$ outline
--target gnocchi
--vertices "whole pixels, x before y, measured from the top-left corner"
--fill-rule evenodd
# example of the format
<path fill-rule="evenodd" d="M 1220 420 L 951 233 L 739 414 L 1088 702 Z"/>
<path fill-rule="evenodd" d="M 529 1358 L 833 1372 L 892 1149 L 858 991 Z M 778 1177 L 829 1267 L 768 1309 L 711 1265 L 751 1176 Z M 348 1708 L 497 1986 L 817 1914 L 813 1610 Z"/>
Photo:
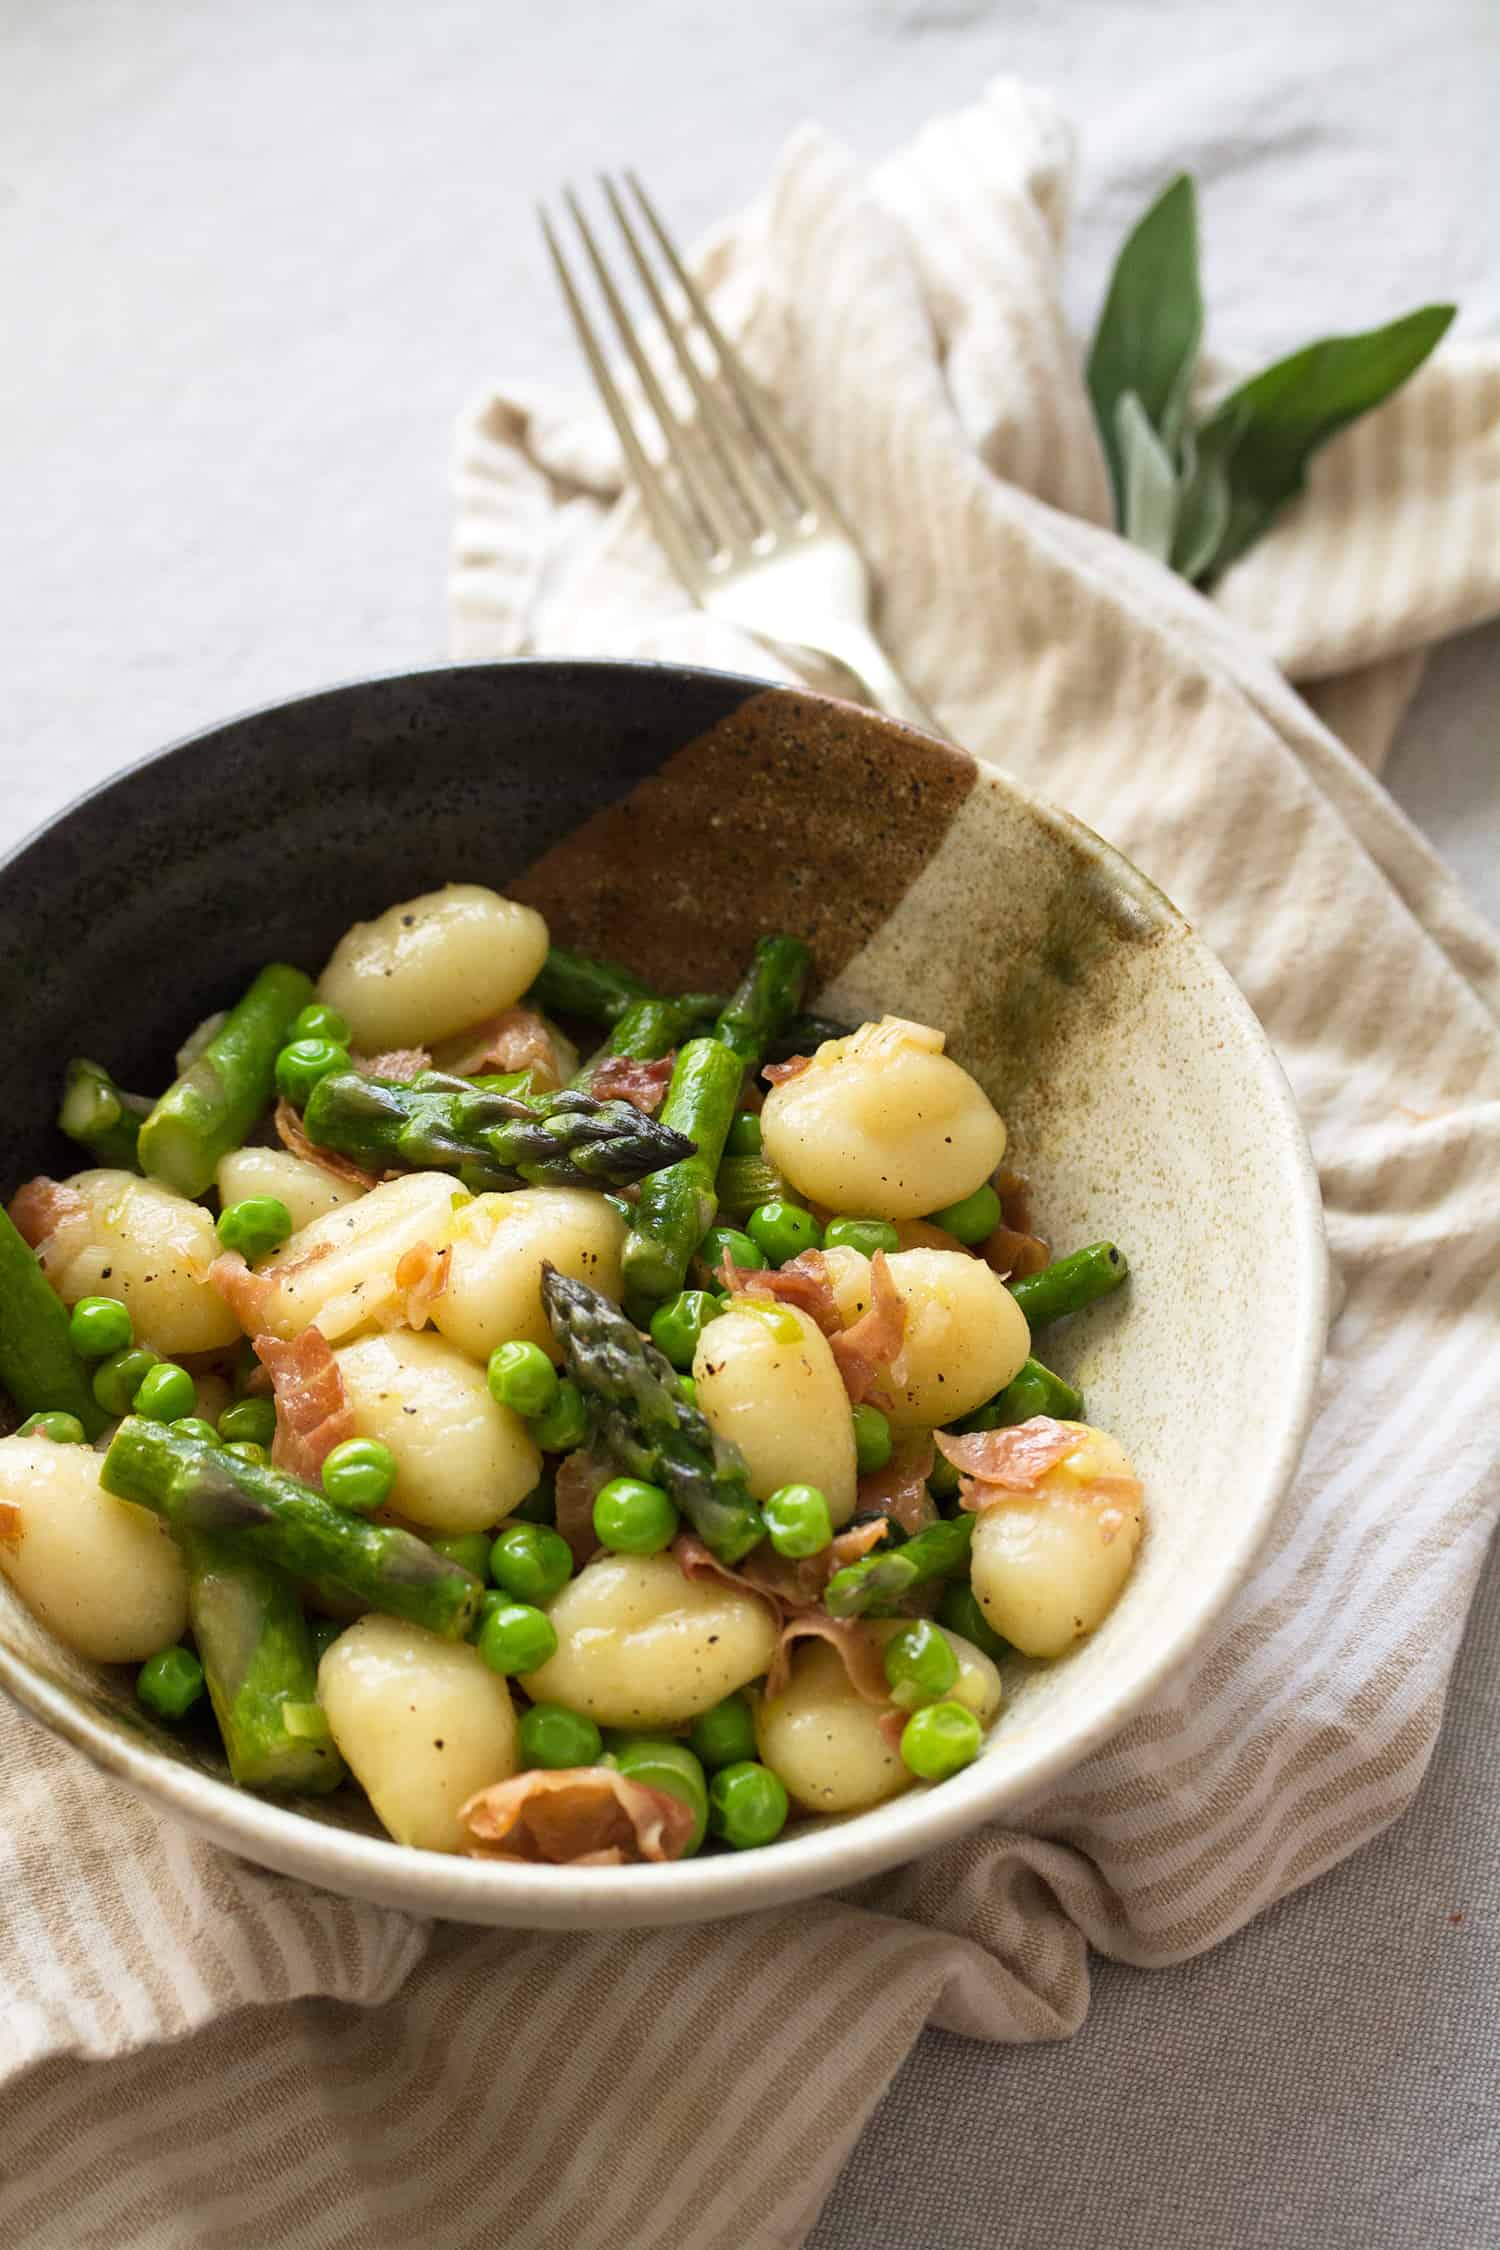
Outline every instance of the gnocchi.
<path fill-rule="evenodd" d="M 404 1256 L 423 1245 L 436 1254 L 446 1247 L 453 1233 L 456 1204 L 466 1200 L 448 1174 L 422 1172 L 393 1179 L 302 1227 L 257 1269 L 252 1319 L 265 1331 L 288 1340 L 314 1324 L 334 1343 L 367 1327 L 400 1318 L 403 1290 L 396 1273 Z"/>
<path fill-rule="evenodd" d="M 847 1523 L 854 1510 L 857 1482 L 855 1442 L 847 1395 L 827 1340 L 808 1314 L 790 1306 L 761 1306 L 744 1300 L 703 1329 L 692 1366 L 698 1405 L 715 1431 L 738 1446 L 746 1461 L 752 1498 L 762 1502 L 783 1485 L 808 1482 L 823 1492 L 835 1529 Z"/>
<path fill-rule="evenodd" d="M 914 1785 L 915 1778 L 881 1728 L 881 1708 L 859 1696 L 836 1649 L 816 1639 L 794 1649 L 788 1683 L 781 1695 L 760 1701 L 754 1722 L 760 1759 L 782 1778 L 790 1796 L 809 1813 L 843 1815 L 869 1810 Z"/>
<path fill-rule="evenodd" d="M 478 885 L 456 883 L 391 907 L 373 922 L 356 924 L 339 942 L 318 983 L 319 998 L 347 1018 L 356 1046 L 372 1052 L 435 1044 L 516 1003 L 534 980 L 546 957 L 548 937 L 545 921 L 535 910 Z"/>
<path fill-rule="evenodd" d="M 60 1264 L 54 1283 L 66 1304 L 97 1293 L 119 1298 L 130 1312 L 138 1341 L 163 1355 L 191 1354 L 223 1348 L 239 1336 L 237 1320 L 207 1278 L 220 1247 L 209 1212 L 160 1184 L 121 1170 L 102 1169 L 80 1172 L 64 1184 L 82 1198 L 88 1213 L 87 1238 Z"/>
<path fill-rule="evenodd" d="M 918 1248 L 891 1253 L 888 1270 L 905 1312 L 902 1346 L 889 1374 L 889 1420 L 896 1431 L 934 1428 L 956 1421 L 991 1398 L 1014 1378 L 1028 1356 L 1030 1341 L 1026 1320 L 1005 1284 L 982 1260 L 957 1251 Z M 853 1249 L 838 1247 L 825 1253 L 834 1295 L 846 1327 L 862 1316 L 870 1303 L 870 1261 Z"/>
<path fill-rule="evenodd" d="M 365 1791 L 383 1825 L 397 1842 L 436 1852 L 460 1853 L 469 1841 L 458 1811 L 472 1794 L 517 1771 L 516 1718 L 509 1689 L 470 1645 L 452 1643 L 392 1617 L 369 1615 L 349 1626 L 325 1651 L 318 1669 L 318 1694 L 336 1746 Z"/>
<path fill-rule="evenodd" d="M 543 1261 L 618 1300 L 623 1290 L 622 1263 L 627 1227 L 622 1215 L 604 1197 L 584 1189 L 534 1188 L 507 1194 L 484 1194 L 465 1204 L 453 1219 L 451 1260 L 446 1287 L 432 1308 L 434 1322 L 445 1337 L 472 1358 L 483 1360 L 502 1342 L 517 1340 L 536 1344 L 556 1360 L 561 1357 L 539 1295 Z"/>
<path fill-rule="evenodd" d="M 357 1199 L 364 1190 L 285 1150 L 247 1146 L 222 1158 L 215 1177 L 221 1206 L 252 1198 L 272 1197 L 285 1204 L 295 1231 Z"/>
<path fill-rule="evenodd" d="M 1114 1603 L 1132 1567 L 1143 1527 L 1138 1488 L 1127 1454 L 1112 1435 L 1075 1424 L 1079 1444 L 1041 1477 L 1034 1491 L 1006 1495 L 977 1515 L 971 1551 L 971 1582 L 975 1596 L 992 1628 L 1027 1656 L 1055 1658 L 1066 1653 L 1098 1625 Z"/>
<path fill-rule="evenodd" d="M 406 1521 L 448 1535 L 488 1529 L 532 1491 L 540 1478 L 543 1459 L 521 1418 L 492 1399 L 482 1372 L 440 1337 L 397 1330 L 358 1337 L 335 1352 L 335 1362 L 358 1436 L 383 1441 L 394 1458 L 396 1474 L 389 1505 Z"/>
<path fill-rule="evenodd" d="M 819 1048 L 805 1069 L 770 1090 L 761 1117 L 764 1152 L 799 1193 L 836 1211 L 864 1213 L 890 1220 L 915 1219 L 959 1201 L 987 1181 L 1006 1149 L 1005 1125 L 976 1081 L 944 1052 L 944 1034 L 918 1023 L 890 1016 Z"/>
<path fill-rule="evenodd" d="M 687 1579 L 671 1556 L 612 1554 L 593 1561 L 556 1597 L 548 1613 L 559 1642 L 555 1655 L 520 1682 L 528 1696 L 583 1711 L 600 1725 L 620 1728 L 671 1727 L 684 1724 L 768 1669 L 778 1635 L 768 1606 L 754 1594 L 718 1582 Z"/>
<path fill-rule="evenodd" d="M 180 1550 L 164 1524 L 149 1511 L 113 1497 L 101 1488 L 101 1456 L 83 1445 L 57 1443 L 42 1435 L 17 1435 L 0 1440 L 0 1571 L 39 1620 L 80 1657 L 103 1663 L 140 1662 L 181 1635 L 187 1621 L 187 1580 Z"/>

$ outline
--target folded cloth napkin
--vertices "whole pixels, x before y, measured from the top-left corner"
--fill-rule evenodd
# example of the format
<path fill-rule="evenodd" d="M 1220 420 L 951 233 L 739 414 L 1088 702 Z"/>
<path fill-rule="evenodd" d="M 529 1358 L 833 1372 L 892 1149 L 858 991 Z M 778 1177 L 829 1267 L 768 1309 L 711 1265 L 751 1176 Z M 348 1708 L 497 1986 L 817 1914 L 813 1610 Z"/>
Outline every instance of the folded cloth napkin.
<path fill-rule="evenodd" d="M 1291 1075 L 1318 1153 L 1343 1296 L 1307 1458 L 1253 1577 L 1193 1663 L 1112 1743 L 1014 1818 L 843 1898 L 682 1932 L 562 1938 L 428 1927 L 242 1867 L 161 1821 L 37 1730 L 13 1718 L 0 1733 L 4 2132 L 0 2238 L 36 2245 L 456 2245 L 504 2239 L 515 2250 L 751 2250 L 800 2241 L 867 2114 L 924 2024 L 1012 2042 L 1067 2036 L 1086 2013 L 1089 1947 L 1143 1966 L 1183 1961 L 1368 1840 L 1410 1802 L 1433 1746 L 1450 1666 L 1494 1512 L 1500 1401 L 1500 951 L 1373 778 L 1433 639 L 1500 611 L 1500 352 L 1455 348 L 1318 458 L 1306 496 L 1207 602 L 1109 532 L 1106 482 L 1057 288 L 1071 158 L 1067 130 L 1047 100 L 1005 83 L 867 176 L 818 132 L 795 139 L 762 206 L 712 245 L 703 268 L 750 357 L 854 523 L 879 583 L 879 630 L 953 737 L 1077 812 L 1126 849 L 1196 921 L 1246 989 Z M 689 608 L 660 560 L 599 421 L 497 394 L 463 426 L 454 636 L 462 657 L 559 650 L 686 657 L 762 673 L 785 665 Z"/>

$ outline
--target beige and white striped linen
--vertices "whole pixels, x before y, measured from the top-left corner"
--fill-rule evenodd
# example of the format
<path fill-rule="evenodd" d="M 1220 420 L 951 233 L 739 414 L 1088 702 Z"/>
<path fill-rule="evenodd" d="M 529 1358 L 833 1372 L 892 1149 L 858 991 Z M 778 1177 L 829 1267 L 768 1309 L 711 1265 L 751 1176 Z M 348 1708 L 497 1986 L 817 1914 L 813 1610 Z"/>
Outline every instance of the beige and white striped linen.
<path fill-rule="evenodd" d="M 1105 531 L 1105 486 L 1055 288 L 1068 196 L 1069 136 L 1047 100 L 1005 83 L 964 116 L 938 121 L 869 180 L 819 133 L 795 139 L 765 203 L 706 256 L 752 356 L 856 523 L 882 586 L 881 631 L 954 737 L 1080 812 L 1160 879 L 1232 966 L 1290 1070 L 1319 1158 L 1343 1294 L 1308 1456 L 1259 1567 L 1198 1658 L 1121 1736 L 1017 1818 L 837 1900 L 692 1931 L 565 1939 L 425 1927 L 239 1866 L 167 1826 L 19 1718 L 0 1729 L 0 1848 L 4 1858 L 0 2240 L 42 2245 L 390 2250 L 506 2241 L 515 2250 L 766 2250 L 800 2240 L 860 2126 L 924 2023 L 1004 2041 L 1066 2037 L 1086 2013 L 1089 1947 L 1147 1966 L 1192 1956 L 1371 1837 L 1408 1803 L 1432 1749 L 1449 1669 L 1495 1508 L 1500 1395 L 1500 951 L 1373 778 L 1432 638 L 1500 610 L 1495 464 L 1500 354 L 1456 350 L 1320 460 L 1308 496 L 1207 604 Z M 463 431 L 454 647 L 466 657 L 535 649 L 687 656 L 765 671 L 764 654 L 686 608 L 629 502 L 612 503 L 616 462 L 598 423 L 498 396 Z M 1314 682 L 1324 716 L 1349 728 L 1354 756 L 1287 685 L 1273 658 Z"/>

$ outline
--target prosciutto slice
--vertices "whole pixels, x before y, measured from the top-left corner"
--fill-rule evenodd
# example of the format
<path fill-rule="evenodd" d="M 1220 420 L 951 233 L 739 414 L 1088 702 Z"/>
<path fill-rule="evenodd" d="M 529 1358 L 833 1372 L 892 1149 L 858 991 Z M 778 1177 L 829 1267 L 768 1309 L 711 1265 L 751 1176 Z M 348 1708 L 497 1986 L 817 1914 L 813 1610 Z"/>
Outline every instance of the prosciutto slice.
<path fill-rule="evenodd" d="M 1078 1428 L 1039 1414 L 1017 1425 L 963 1435 L 936 1432 L 936 1443 L 943 1456 L 967 1478 L 1002 1492 L 1034 1492 L 1044 1475 L 1079 1444 Z"/>
<path fill-rule="evenodd" d="M 821 1611 L 811 1611 L 789 1619 L 784 1625 L 765 1680 L 768 1699 L 781 1694 L 790 1680 L 791 1650 L 798 1640 L 821 1639 L 833 1647 L 841 1658 L 852 1687 L 862 1700 L 881 1705 L 889 1704 L 890 1692 L 883 1665 L 883 1643 L 864 1620 L 858 1618 L 836 1619 Z"/>
<path fill-rule="evenodd" d="M 290 1102 L 283 1098 L 278 1101 L 274 1115 L 275 1129 L 285 1149 L 295 1156 L 316 1166 L 341 1184 L 366 1192 L 380 1184 L 377 1177 L 348 1158 L 315 1143 L 306 1135 L 301 1115 Z"/>
<path fill-rule="evenodd" d="M 811 1065 L 812 1057 L 798 1053 L 779 1063 L 769 1063 L 762 1066 L 761 1075 L 773 1086 L 785 1083 L 799 1076 Z"/>
<path fill-rule="evenodd" d="M 852 1405 L 880 1397 L 879 1378 L 890 1372 L 904 1342 L 906 1309 L 891 1274 L 884 1250 L 876 1250 L 871 1260 L 871 1301 L 867 1309 L 854 1323 L 828 1339 Z"/>
<path fill-rule="evenodd" d="M 937 1510 L 926 1485 L 935 1460 L 931 1438 L 918 1434 L 899 1439 L 885 1468 L 867 1474 L 858 1481 L 857 1512 L 862 1516 L 875 1512 L 894 1520 L 909 1536 L 936 1520 Z"/>
<path fill-rule="evenodd" d="M 561 1083 L 557 1053 L 544 1019 L 533 1010 L 514 1005 L 475 1027 L 463 1039 L 455 1057 L 444 1064 L 450 1075 L 466 1077 L 490 1073 L 505 1073 L 532 1070 L 539 1090 L 553 1090 Z"/>
<path fill-rule="evenodd" d="M 589 1091 L 598 1099 L 624 1099 L 652 1117 L 660 1108 L 671 1078 L 675 1057 L 668 1055 L 657 1059 L 645 1060 L 622 1056 L 609 1056 L 595 1069 L 589 1082 Z"/>
<path fill-rule="evenodd" d="M 597 1766 L 546 1771 L 530 1770 L 479 1792 L 461 1808 L 460 1817 L 474 1838 L 469 1856 L 517 1862 L 580 1866 L 672 1861 L 680 1857 L 695 1828 L 695 1811 L 680 1798 L 624 1776 L 610 1767 Z"/>
<path fill-rule="evenodd" d="M 861 1619 L 833 1619 L 820 1607 L 821 1596 L 833 1572 L 870 1551 L 884 1533 L 884 1522 L 879 1520 L 846 1528 L 823 1553 L 797 1563 L 768 1551 L 753 1554 L 736 1568 L 720 1563 L 693 1533 L 680 1533 L 670 1550 L 687 1578 L 713 1577 L 759 1596 L 770 1605 L 780 1635 L 767 1676 L 767 1693 L 774 1696 L 785 1687 L 789 1673 L 791 1647 L 798 1639 L 821 1638 L 838 1650 L 855 1691 L 867 1700 L 884 1703 L 889 1696 L 878 1639 Z"/>
<path fill-rule="evenodd" d="M 87 1246 L 92 1230 L 89 1207 L 77 1190 L 41 1174 L 22 1185 L 12 1197 L 7 1213 L 21 1236 L 36 1253 L 44 1274 L 53 1281 L 79 1251 Z"/>
<path fill-rule="evenodd" d="M 432 1057 L 425 1048 L 403 1048 L 381 1052 L 373 1056 L 355 1055 L 351 1057 L 354 1069 L 362 1076 L 398 1082 L 408 1082 L 432 1067 Z"/>
<path fill-rule="evenodd" d="M 600 1489 L 616 1473 L 611 1463 L 586 1447 L 567 1453 L 559 1465 L 555 1479 L 555 1527 L 570 1549 L 575 1570 L 581 1570 L 598 1550 L 599 1544 L 593 1525 L 593 1503 Z"/>
<path fill-rule="evenodd" d="M 278 1415 L 271 1454 L 272 1464 L 306 1482 L 316 1484 L 325 1459 L 335 1446 L 355 1435 L 355 1422 L 332 1349 L 317 1327 L 309 1327 L 290 1343 L 265 1334 L 253 1338 L 253 1348 L 271 1380 Z"/>

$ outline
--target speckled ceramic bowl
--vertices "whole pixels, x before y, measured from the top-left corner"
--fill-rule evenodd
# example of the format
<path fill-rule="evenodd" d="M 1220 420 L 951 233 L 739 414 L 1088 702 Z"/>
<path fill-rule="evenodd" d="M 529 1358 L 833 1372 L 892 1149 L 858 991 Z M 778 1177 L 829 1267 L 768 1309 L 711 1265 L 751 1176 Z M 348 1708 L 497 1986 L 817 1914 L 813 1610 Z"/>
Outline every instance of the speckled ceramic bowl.
<path fill-rule="evenodd" d="M 428 1915 L 539 1928 L 668 1923 L 762 1907 L 850 1883 L 1002 1814 L 1115 1731 L 1201 1638 L 1246 1569 L 1297 1461 L 1323 1341 L 1326 1270 L 1316 1178 L 1286 1084 L 1243 998 L 1161 894 L 1097 837 L 960 753 L 846 705 L 719 675 L 652 666 L 544 662 L 441 670 L 350 686 L 233 721 L 129 771 L 60 817 L 0 869 L 0 980 L 8 1053 L 0 1181 L 77 1168 L 51 1127 L 60 1066 L 68 1052 L 98 1053 L 132 1086 L 165 1082 L 179 1035 L 275 956 L 317 967 L 348 922 L 448 879 L 482 880 L 534 901 L 564 941 L 619 957 L 662 984 L 728 985 L 758 932 L 783 926 L 812 941 L 822 1000 L 849 1016 L 893 1010 L 937 1024 L 1002 1107 L 1048 1237 L 1063 1247 L 1107 1235 L 1127 1246 L 1135 1276 L 1127 1289 L 1048 1339 L 1048 1358 L 1086 1387 L 1091 1416 L 1121 1434 L 1146 1482 L 1149 1530 L 1127 1592 L 1094 1638 L 1059 1665 L 1014 1670 L 1007 1711 L 972 1769 L 853 1820 L 810 1825 L 767 1851 L 652 1868 L 537 1870 L 420 1854 L 380 1836 L 352 1790 L 332 1805 L 271 1803 L 232 1789 L 218 1761 L 186 1749 L 135 1705 L 129 1679 L 74 1662 L 0 1585 L 0 1685 L 99 1764 L 230 1850 L 328 1887 Z"/>

